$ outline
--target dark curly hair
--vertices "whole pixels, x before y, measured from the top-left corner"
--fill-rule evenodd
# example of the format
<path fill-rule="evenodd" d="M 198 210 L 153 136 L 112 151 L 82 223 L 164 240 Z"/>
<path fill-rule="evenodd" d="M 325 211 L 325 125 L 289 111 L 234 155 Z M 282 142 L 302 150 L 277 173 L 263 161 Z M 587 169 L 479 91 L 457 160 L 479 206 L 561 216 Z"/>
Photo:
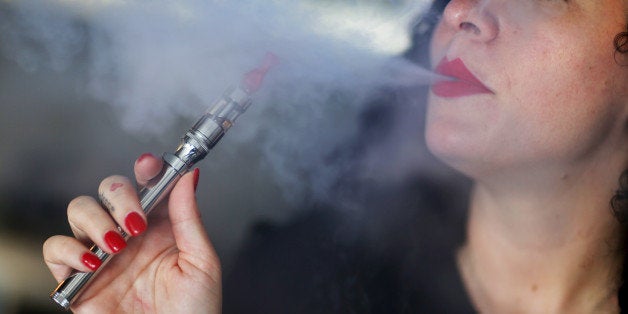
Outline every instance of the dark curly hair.
<path fill-rule="evenodd" d="M 628 168 L 622 172 L 619 181 L 619 188 L 615 193 L 610 202 L 611 208 L 616 218 L 623 227 L 623 232 L 622 236 L 624 239 L 624 244 L 621 249 L 626 250 L 625 238 L 627 237 L 626 232 L 628 225 Z M 623 267 L 618 295 L 618 299 L 621 310 L 622 308 L 622 313 L 628 311 L 628 258 L 624 257 Z"/>
<path fill-rule="evenodd" d="M 620 223 L 624 224 L 628 223 L 628 169 L 621 174 L 619 181 L 619 188 L 611 200 L 611 207 L 614 214 L 616 218 Z"/>
<path fill-rule="evenodd" d="M 610 202 L 611 208 L 616 218 L 624 227 L 624 229 L 628 229 L 628 168 L 622 172 L 619 181 L 619 188 L 615 193 Z M 618 299 L 620 307 L 624 313 L 628 307 L 628 258 L 625 257 L 621 278 L 621 282 L 618 294 Z M 617 53 L 628 54 L 628 25 L 627 30 L 616 35 L 614 42 L 615 49 Z M 626 237 L 625 231 L 624 233 L 623 237 Z"/>

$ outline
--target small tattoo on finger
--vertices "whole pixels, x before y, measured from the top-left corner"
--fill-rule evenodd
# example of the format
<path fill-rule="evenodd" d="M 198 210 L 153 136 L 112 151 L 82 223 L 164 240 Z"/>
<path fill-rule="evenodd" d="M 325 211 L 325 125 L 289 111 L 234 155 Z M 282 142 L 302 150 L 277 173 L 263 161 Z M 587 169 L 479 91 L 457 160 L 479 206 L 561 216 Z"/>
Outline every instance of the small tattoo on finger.
<path fill-rule="evenodd" d="M 111 183 L 110 190 L 111 192 L 115 192 L 118 188 L 122 187 L 124 185 L 121 183 L 113 183 L 112 185 Z"/>
<path fill-rule="evenodd" d="M 116 209 L 114 207 L 109 200 L 105 197 L 104 193 L 99 193 L 99 198 L 104 207 L 108 209 L 108 210 L 112 212 Z"/>

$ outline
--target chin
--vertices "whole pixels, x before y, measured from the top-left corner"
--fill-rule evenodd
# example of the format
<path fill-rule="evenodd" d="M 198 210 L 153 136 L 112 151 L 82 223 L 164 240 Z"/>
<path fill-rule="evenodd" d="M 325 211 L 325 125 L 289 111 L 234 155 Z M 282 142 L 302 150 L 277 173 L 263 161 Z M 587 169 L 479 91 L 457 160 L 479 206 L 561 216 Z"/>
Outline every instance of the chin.
<path fill-rule="evenodd" d="M 478 140 L 471 137 L 469 133 L 459 132 L 449 132 L 452 130 L 444 130 L 445 126 L 429 126 L 425 133 L 428 150 L 437 158 L 455 170 L 471 178 L 476 178 L 491 171 L 497 163 L 492 160 L 495 154 L 488 154 L 482 149 L 483 145 Z"/>
<path fill-rule="evenodd" d="M 429 121 L 426 125 L 425 137 L 428 148 L 434 155 L 442 159 L 446 159 L 460 157 L 469 156 L 477 154 L 477 143 L 471 138 L 473 131 L 457 123 L 450 121 L 444 121 L 444 119 Z"/>

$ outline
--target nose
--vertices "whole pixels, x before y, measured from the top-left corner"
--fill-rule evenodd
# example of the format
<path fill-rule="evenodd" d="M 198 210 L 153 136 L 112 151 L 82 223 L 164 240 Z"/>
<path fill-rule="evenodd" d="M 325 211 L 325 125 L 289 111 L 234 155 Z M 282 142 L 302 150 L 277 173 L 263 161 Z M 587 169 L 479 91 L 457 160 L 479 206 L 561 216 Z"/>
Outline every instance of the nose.
<path fill-rule="evenodd" d="M 446 7 L 443 13 L 443 23 L 453 31 L 462 33 L 464 36 L 468 36 L 471 40 L 481 42 L 488 42 L 496 38 L 499 32 L 499 28 L 497 20 L 491 7 L 491 3 L 497 0 L 451 0 Z"/>

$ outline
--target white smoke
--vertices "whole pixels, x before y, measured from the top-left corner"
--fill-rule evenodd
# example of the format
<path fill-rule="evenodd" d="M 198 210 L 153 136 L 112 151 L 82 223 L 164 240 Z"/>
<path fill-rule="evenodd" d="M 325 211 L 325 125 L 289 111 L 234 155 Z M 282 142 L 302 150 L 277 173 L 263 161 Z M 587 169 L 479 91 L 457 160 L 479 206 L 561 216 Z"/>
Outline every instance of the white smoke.
<path fill-rule="evenodd" d="M 253 106 L 229 135 L 235 143 L 259 143 L 266 162 L 278 175 L 278 182 L 285 186 L 324 186 L 334 179 L 334 170 L 320 166 L 328 150 L 356 133 L 355 118 L 372 90 L 385 85 L 423 85 L 431 78 L 423 70 L 395 58 L 408 44 L 408 24 L 430 1 L 364 3 L 250 0 L 236 1 L 167 0 L 145 1 L 60 1 L 18 1 L 10 3 L 12 19 L 0 23 L 1 50 L 28 70 L 44 66 L 59 71 L 78 71 L 84 79 L 84 88 L 91 97 L 112 105 L 120 118 L 122 128 L 140 136 L 158 136 L 173 131 L 171 127 L 182 117 L 191 122 L 228 86 L 239 81 L 241 75 L 258 64 L 267 51 L 271 51 L 279 57 L 280 65 L 271 71 Z M 303 169 L 316 170 L 319 175 L 307 178 L 300 175 Z"/>

